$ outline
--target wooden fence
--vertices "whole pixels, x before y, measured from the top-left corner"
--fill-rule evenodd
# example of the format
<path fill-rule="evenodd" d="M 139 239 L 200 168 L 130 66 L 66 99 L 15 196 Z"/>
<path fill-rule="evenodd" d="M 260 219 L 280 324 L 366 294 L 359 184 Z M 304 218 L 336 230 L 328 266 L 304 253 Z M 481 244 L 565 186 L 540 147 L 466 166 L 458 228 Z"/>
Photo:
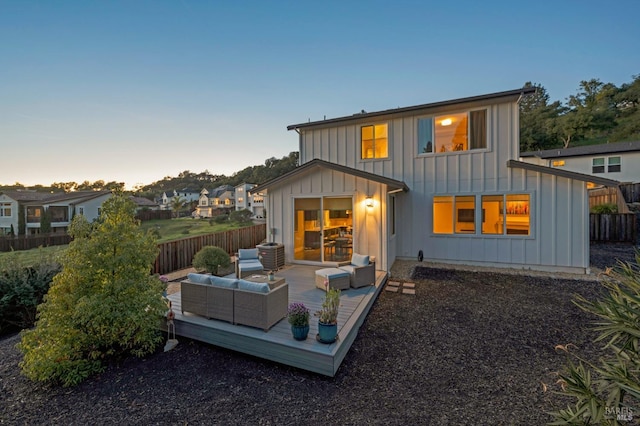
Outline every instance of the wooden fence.
<path fill-rule="evenodd" d="M 629 203 L 640 203 L 640 183 L 625 183 L 620 185 L 620 189 L 623 195 L 626 202 Z"/>
<path fill-rule="evenodd" d="M 591 213 L 589 226 L 590 232 L 590 238 L 591 242 L 625 242 L 636 243 L 637 239 L 637 223 L 636 214 L 632 213 L 602 214 L 597 214 Z"/>
<path fill-rule="evenodd" d="M 160 251 L 155 263 L 153 273 L 163 274 L 182 269 L 191 267 L 194 255 L 204 246 L 216 246 L 221 248 L 231 255 L 235 254 L 239 248 L 252 248 L 264 241 L 266 237 L 266 223 L 253 226 L 212 234 L 191 237 L 183 239 L 160 244 L 158 246 Z"/>
<path fill-rule="evenodd" d="M 0 252 L 27 250 L 34 249 L 43 246 L 43 247 L 69 244 L 72 238 L 66 233 L 64 234 L 52 234 L 27 236 L 5 237 L 0 238 Z"/>

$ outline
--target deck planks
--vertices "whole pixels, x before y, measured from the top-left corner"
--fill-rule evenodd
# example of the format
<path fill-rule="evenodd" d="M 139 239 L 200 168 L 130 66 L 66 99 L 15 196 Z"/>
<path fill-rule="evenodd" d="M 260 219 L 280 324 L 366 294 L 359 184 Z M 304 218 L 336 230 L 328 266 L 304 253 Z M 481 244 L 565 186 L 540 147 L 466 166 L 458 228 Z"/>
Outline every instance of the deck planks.
<path fill-rule="evenodd" d="M 376 285 L 342 291 L 338 320 L 338 340 L 330 345 L 316 342 L 317 320 L 313 315 L 321 306 L 325 293 L 315 287 L 315 271 L 321 267 L 302 265 L 292 265 L 280 270 L 277 275 L 284 277 L 289 285 L 289 302 L 302 302 L 310 309 L 311 313 L 309 337 L 304 341 L 296 341 L 292 336 L 289 324 L 285 318 L 278 322 L 267 332 L 259 329 L 216 320 L 210 320 L 187 312 L 181 313 L 180 293 L 169 295 L 175 314 L 174 322 L 177 335 L 189 338 L 290 366 L 333 377 L 350 349 L 361 326 L 387 279 L 387 274 L 383 271 L 376 271 Z"/>

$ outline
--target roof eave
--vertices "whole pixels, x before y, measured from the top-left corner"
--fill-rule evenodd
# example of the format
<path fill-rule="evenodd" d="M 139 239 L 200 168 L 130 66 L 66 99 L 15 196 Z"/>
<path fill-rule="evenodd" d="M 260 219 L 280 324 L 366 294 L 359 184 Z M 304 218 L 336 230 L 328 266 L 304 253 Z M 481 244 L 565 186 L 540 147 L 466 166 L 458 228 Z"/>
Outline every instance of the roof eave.
<path fill-rule="evenodd" d="M 557 176 L 603 185 L 609 187 L 618 187 L 621 182 L 614 180 L 600 177 L 566 170 L 544 166 L 534 164 L 515 160 L 507 160 L 507 168 L 516 168 L 554 175 Z"/>

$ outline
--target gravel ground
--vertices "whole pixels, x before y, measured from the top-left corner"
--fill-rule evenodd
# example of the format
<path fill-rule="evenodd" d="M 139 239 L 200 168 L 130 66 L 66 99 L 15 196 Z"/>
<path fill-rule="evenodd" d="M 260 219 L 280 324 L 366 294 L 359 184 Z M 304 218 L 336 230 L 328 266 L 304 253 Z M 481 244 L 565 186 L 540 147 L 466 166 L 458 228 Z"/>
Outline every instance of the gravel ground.
<path fill-rule="evenodd" d="M 594 359 L 597 353 L 589 327 L 592 319 L 571 303 L 573 293 L 594 297 L 601 291 L 596 280 L 580 280 L 570 276 L 506 274 L 488 270 L 452 270 L 414 262 L 397 262 L 392 269 L 393 280 L 416 283 L 416 295 L 383 291 L 334 379 L 290 368 L 183 338 L 173 351 L 157 353 L 143 360 L 132 358 L 109 366 L 105 372 L 74 388 L 43 387 L 20 376 L 18 366 L 21 356 L 15 348 L 17 334 L 0 340 L 0 424 L 310 424 L 404 424 L 456 425 L 500 424 L 539 425 L 552 420 L 547 413 L 570 402 L 553 393 L 558 374 L 568 358 L 554 350 L 555 345 L 572 342 L 582 355 Z M 633 259 L 632 246 L 599 246 L 592 249 L 592 263 L 602 269 L 615 264 L 615 258 Z"/>

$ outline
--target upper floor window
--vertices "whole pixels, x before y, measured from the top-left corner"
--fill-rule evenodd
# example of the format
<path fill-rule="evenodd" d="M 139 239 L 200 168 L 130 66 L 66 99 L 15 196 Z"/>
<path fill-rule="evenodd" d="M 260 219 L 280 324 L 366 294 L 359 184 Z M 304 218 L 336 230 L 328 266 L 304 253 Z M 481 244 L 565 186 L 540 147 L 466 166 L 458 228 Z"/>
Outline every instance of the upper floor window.
<path fill-rule="evenodd" d="M 604 173 L 605 171 L 605 166 L 604 157 L 601 157 L 597 158 L 593 158 L 592 163 L 592 173 Z"/>
<path fill-rule="evenodd" d="M 11 217 L 12 215 L 11 203 L 0 203 L 0 217 Z"/>
<path fill-rule="evenodd" d="M 238 201 L 239 203 L 243 203 L 244 200 L 243 197 L 238 197 Z"/>
<path fill-rule="evenodd" d="M 361 159 L 371 159 L 388 158 L 388 128 L 387 124 L 380 124 L 378 125 L 363 126 L 361 129 Z"/>
<path fill-rule="evenodd" d="M 621 170 L 621 158 L 620 156 L 616 156 L 614 157 L 608 157 L 608 167 L 607 171 L 610 172 L 620 172 Z"/>
<path fill-rule="evenodd" d="M 565 166 L 565 160 L 553 160 L 552 162 L 552 166 L 555 167 L 560 167 Z"/>
<path fill-rule="evenodd" d="M 482 109 L 466 113 L 451 114 L 418 119 L 418 154 L 431 153 L 439 153 L 459 151 L 465 151 L 475 149 L 482 149 L 487 147 L 487 137 L 486 110 Z"/>

